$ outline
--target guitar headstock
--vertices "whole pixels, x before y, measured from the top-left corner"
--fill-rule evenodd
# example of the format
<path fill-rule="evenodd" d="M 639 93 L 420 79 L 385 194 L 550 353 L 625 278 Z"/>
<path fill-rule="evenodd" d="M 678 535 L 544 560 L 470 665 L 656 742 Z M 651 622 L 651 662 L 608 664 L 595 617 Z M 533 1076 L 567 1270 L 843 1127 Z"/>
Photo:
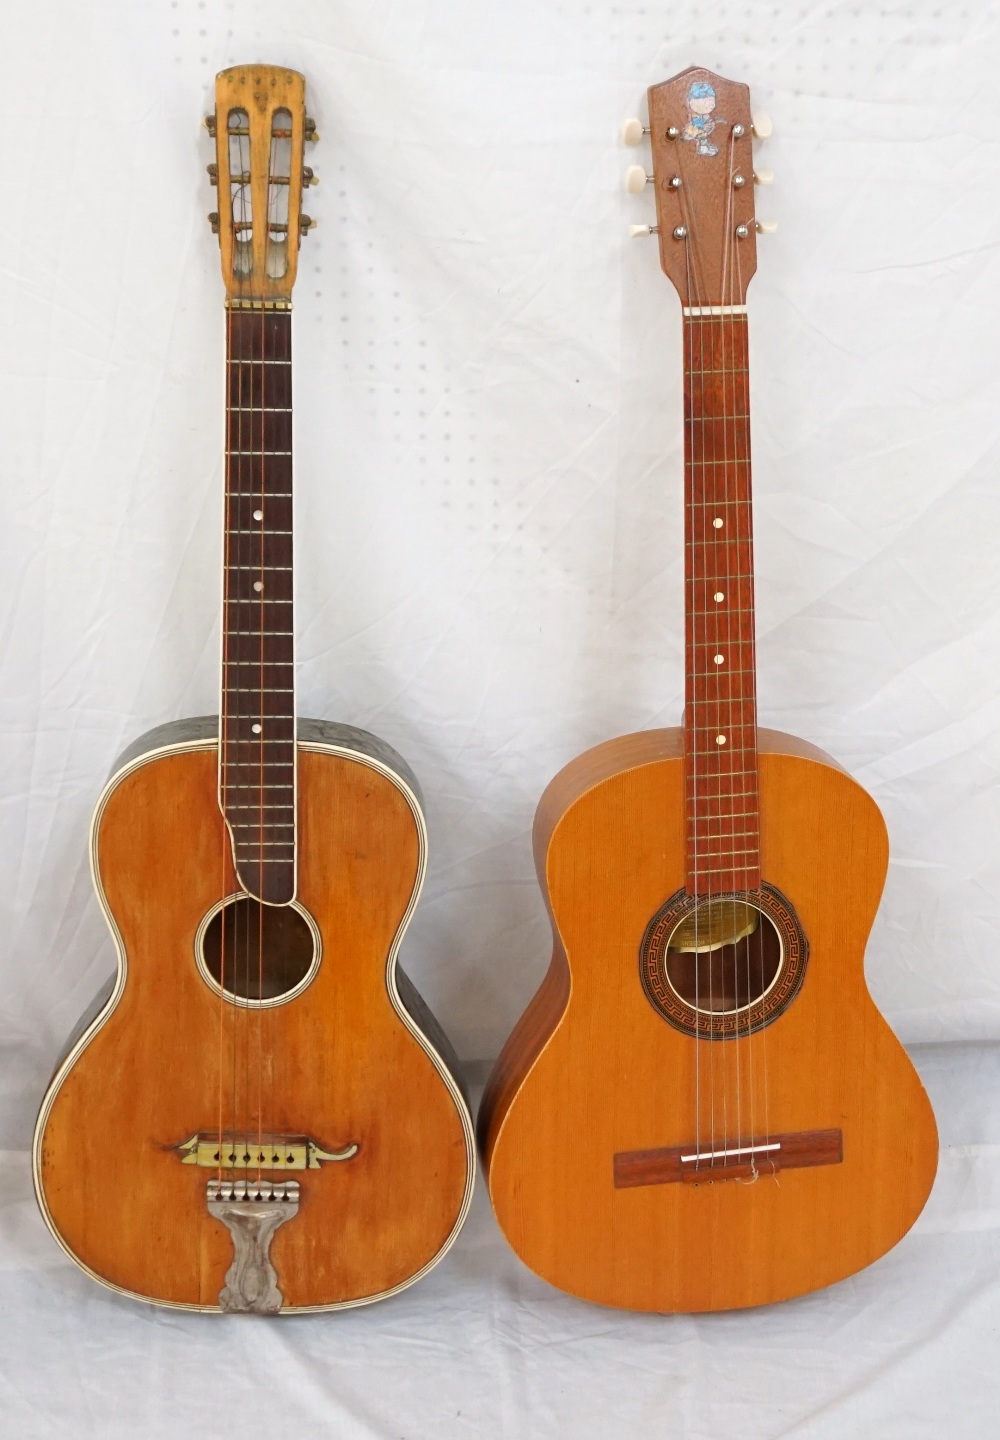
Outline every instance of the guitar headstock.
<path fill-rule="evenodd" d="M 751 135 L 765 139 L 771 124 L 764 116 L 751 118 L 749 87 L 725 79 L 701 68 L 692 67 L 648 90 L 649 127 L 631 119 L 625 124 L 624 139 L 635 144 L 648 132 L 652 155 L 652 176 L 636 165 L 627 172 L 626 188 L 637 193 L 650 181 L 654 186 L 657 226 L 632 226 L 632 234 L 658 233 L 662 269 L 675 286 L 684 306 L 742 306 L 756 265 L 756 232 L 775 228 L 755 221 L 754 182 L 770 183 L 770 171 L 754 171 Z"/>
<path fill-rule="evenodd" d="M 205 122 L 216 143 L 216 163 L 208 167 L 212 183 L 218 185 L 218 211 L 209 217 L 220 241 L 223 275 L 229 301 L 289 301 L 295 280 L 300 239 L 315 223 L 301 212 L 303 190 L 317 179 L 304 163 L 304 142 L 317 138 L 314 124 L 305 114 L 305 79 L 300 73 L 278 66 L 250 65 L 227 69 L 216 77 L 216 110 Z"/>

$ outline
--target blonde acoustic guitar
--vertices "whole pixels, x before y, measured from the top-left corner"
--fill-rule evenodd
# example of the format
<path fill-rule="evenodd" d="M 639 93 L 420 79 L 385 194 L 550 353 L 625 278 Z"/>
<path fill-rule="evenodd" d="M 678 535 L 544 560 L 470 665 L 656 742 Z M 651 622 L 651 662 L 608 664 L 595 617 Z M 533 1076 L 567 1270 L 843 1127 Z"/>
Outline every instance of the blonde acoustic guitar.
<path fill-rule="evenodd" d="M 694 68 L 648 91 L 657 227 L 660 258 L 683 306 L 685 499 L 686 703 L 683 727 L 614 739 L 574 760 L 550 784 L 536 814 L 533 846 L 556 937 L 551 968 L 497 1061 L 479 1114 L 481 1149 L 494 1210 L 510 1245 L 536 1273 L 575 1296 L 635 1310 L 695 1312 L 759 1305 L 817 1289 L 868 1266 L 904 1236 L 925 1203 L 937 1166 L 936 1128 L 925 1089 L 866 989 L 863 953 L 887 873 L 887 831 L 873 799 L 824 752 L 794 737 L 757 728 L 746 289 L 756 266 L 752 126 L 747 88 Z M 628 175 L 629 189 L 646 187 L 645 166 Z M 631 121 L 626 139 L 641 139 L 643 126 Z"/>
<path fill-rule="evenodd" d="M 91 833 L 94 880 L 118 949 L 118 972 L 83 1021 L 46 1094 L 36 1129 L 34 1161 L 38 1202 L 56 1238 L 83 1269 L 115 1290 L 158 1303 L 202 1310 L 283 1313 L 357 1305 L 387 1296 L 421 1277 L 447 1252 L 467 1213 L 474 1177 L 473 1128 L 446 1039 L 397 964 L 398 948 L 424 878 L 427 837 L 417 784 L 404 762 L 377 738 L 347 726 L 296 718 L 293 657 L 291 300 L 300 236 L 312 223 L 301 212 L 302 189 L 315 178 L 303 162 L 304 142 L 315 137 L 299 73 L 257 64 L 225 71 L 217 78 L 213 178 L 227 300 L 225 519 L 220 717 L 170 724 L 141 738 L 118 762 L 96 809 Z"/>

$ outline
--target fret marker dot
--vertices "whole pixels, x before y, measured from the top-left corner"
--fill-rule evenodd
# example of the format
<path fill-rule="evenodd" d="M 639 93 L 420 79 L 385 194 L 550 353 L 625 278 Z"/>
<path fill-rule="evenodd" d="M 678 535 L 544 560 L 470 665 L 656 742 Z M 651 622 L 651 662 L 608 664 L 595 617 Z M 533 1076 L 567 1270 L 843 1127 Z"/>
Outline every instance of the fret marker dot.
<path fill-rule="evenodd" d="M 721 603 L 724 599 L 724 592 L 716 591 L 713 597 L 716 603 Z"/>
<path fill-rule="evenodd" d="M 262 510 L 258 509 L 253 512 L 253 518 L 257 521 L 263 520 L 263 514 Z"/>
<path fill-rule="evenodd" d="M 726 736 L 721 734 L 716 736 L 716 744 L 721 746 L 726 744 Z"/>
<path fill-rule="evenodd" d="M 258 723 L 254 723 L 251 728 L 254 734 L 260 734 L 262 730 L 262 726 Z"/>
<path fill-rule="evenodd" d="M 724 656 L 720 653 L 721 654 L 717 654 L 713 657 L 715 665 L 722 665 L 724 662 Z"/>
<path fill-rule="evenodd" d="M 717 517 L 713 519 L 713 526 L 715 529 L 719 529 L 723 527 L 723 521 L 721 517 Z"/>
<path fill-rule="evenodd" d="M 264 587 L 262 582 L 258 580 L 258 581 L 253 582 L 253 587 L 254 591 L 259 593 L 262 592 Z"/>

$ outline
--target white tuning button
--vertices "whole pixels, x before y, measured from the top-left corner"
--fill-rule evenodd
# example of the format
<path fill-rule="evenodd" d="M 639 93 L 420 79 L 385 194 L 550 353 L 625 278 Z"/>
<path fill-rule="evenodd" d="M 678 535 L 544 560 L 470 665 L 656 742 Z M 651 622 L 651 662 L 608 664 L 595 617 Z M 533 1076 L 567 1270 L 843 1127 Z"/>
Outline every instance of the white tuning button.
<path fill-rule="evenodd" d="M 624 181 L 626 190 L 630 193 L 637 194 L 643 191 L 649 179 L 646 172 L 642 166 L 635 165 L 629 167 L 626 172 Z"/>
<path fill-rule="evenodd" d="M 659 233 L 658 227 L 651 225 L 633 225 L 629 227 L 628 233 L 630 238 L 641 238 L 650 236 Z"/>
<path fill-rule="evenodd" d="M 774 180 L 774 171 L 768 168 L 754 169 L 754 182 L 759 185 L 766 186 L 773 184 Z"/>
<path fill-rule="evenodd" d="M 632 117 L 625 120 L 622 129 L 622 140 L 625 145 L 636 145 L 640 143 L 645 135 L 649 133 L 648 127 L 644 126 L 640 119 Z"/>
<path fill-rule="evenodd" d="M 764 112 L 760 112 L 753 115 L 752 120 L 753 133 L 756 138 L 762 140 L 769 139 L 773 132 L 773 123 L 770 116 Z"/>
<path fill-rule="evenodd" d="M 778 229 L 778 222 L 771 220 L 765 221 L 757 220 L 755 226 L 757 233 L 767 235 L 772 235 L 776 233 Z"/>

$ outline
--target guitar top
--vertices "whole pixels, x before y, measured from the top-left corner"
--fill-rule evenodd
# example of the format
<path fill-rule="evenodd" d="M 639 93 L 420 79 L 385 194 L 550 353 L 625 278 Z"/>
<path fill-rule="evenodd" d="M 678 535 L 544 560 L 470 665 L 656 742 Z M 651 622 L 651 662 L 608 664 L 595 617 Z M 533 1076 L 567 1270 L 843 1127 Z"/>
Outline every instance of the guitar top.
<path fill-rule="evenodd" d="M 685 626 L 686 700 L 682 727 L 612 740 L 572 762 L 548 786 L 535 819 L 535 860 L 553 923 L 555 952 L 545 981 L 505 1045 L 484 1095 L 479 1124 L 484 1165 L 497 1218 L 514 1249 L 538 1274 L 581 1298 L 638 1310 L 705 1311 L 756 1305 L 800 1294 L 852 1274 L 896 1244 L 918 1215 L 936 1172 L 936 1129 L 927 1097 L 905 1053 L 872 1002 L 864 981 L 864 950 L 888 866 L 885 825 L 872 799 L 827 756 L 806 742 L 757 727 L 747 288 L 757 266 L 753 138 L 770 132 L 769 121 L 752 119 L 747 87 L 694 67 L 649 91 L 649 126 L 628 122 L 627 142 L 649 134 L 653 175 L 634 165 L 625 180 L 634 193 L 653 183 L 657 224 L 632 227 L 634 234 L 657 233 L 661 266 L 679 295 L 683 317 Z"/>

